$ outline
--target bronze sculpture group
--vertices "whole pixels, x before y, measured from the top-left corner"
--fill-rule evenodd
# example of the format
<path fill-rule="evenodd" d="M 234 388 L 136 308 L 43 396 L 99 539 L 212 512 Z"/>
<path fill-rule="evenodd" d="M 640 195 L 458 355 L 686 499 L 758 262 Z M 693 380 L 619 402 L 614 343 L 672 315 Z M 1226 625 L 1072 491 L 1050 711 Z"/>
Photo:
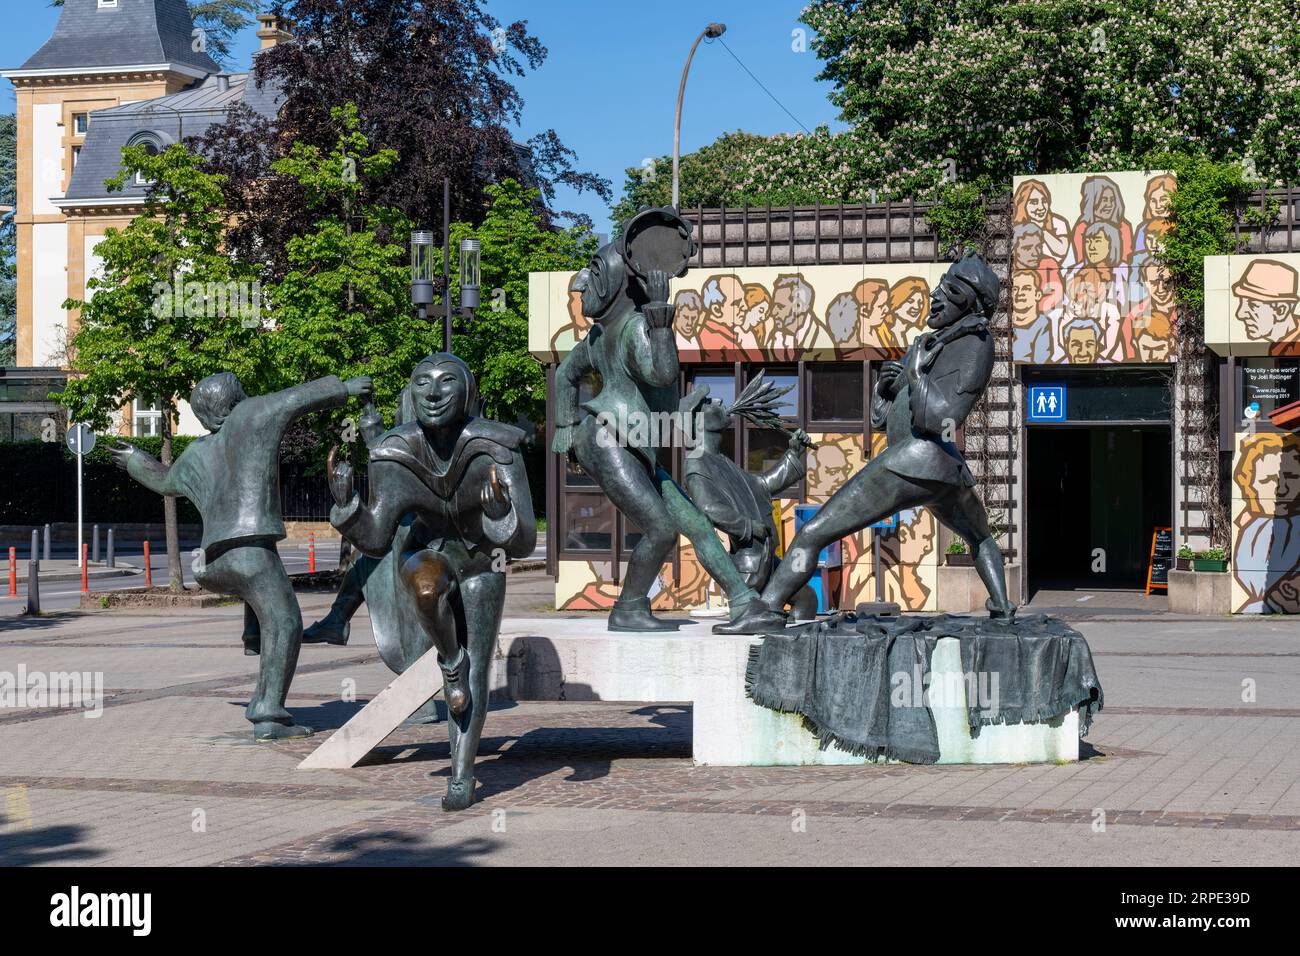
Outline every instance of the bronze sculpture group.
<path fill-rule="evenodd" d="M 988 321 L 998 299 L 998 279 L 978 256 L 968 255 L 950 269 L 933 294 L 927 330 L 898 362 L 886 362 L 872 398 L 872 426 L 886 428 L 889 445 L 835 493 L 778 559 L 772 497 L 804 476 L 808 435 L 791 429 L 788 450 L 769 472 L 750 474 L 721 452 L 721 436 L 734 415 L 778 429 L 780 390 L 757 377 L 729 407 L 710 399 L 705 388 L 678 399 L 679 370 L 669 280 L 685 273 L 694 248 L 689 226 L 670 208 L 644 210 L 626 224 L 617 240 L 600 248 L 573 284 L 592 327 L 559 367 L 556 379 L 554 452 L 568 455 L 642 532 L 607 624 L 611 631 L 665 631 L 681 624 L 650 614 L 649 589 L 681 534 L 692 542 L 700 562 L 727 594 L 731 617 L 716 632 L 753 634 L 783 630 L 787 621 L 815 618 L 817 598 L 808 585 L 823 547 L 901 509 L 924 506 L 971 544 L 994 620 L 1013 621 L 1016 607 L 1007 597 L 1000 552 L 953 435 L 988 384 L 994 359 Z M 190 404 L 210 434 L 194 441 L 169 469 L 131 446 L 113 450 L 119 464 L 155 493 L 189 497 L 203 517 L 203 560 L 195 577 L 204 588 L 241 597 L 246 605 L 245 648 L 260 655 L 258 685 L 245 713 L 259 741 L 304 736 L 312 731 L 295 723 L 283 705 L 303 641 L 346 644 L 350 617 L 365 601 L 383 661 L 400 674 L 432 648 L 441 667 L 453 765 L 443 808 L 462 809 L 474 800 L 474 763 L 488 705 L 488 669 L 501 623 L 508 560 L 532 554 L 537 533 L 518 429 L 480 417 L 475 378 L 462 360 L 446 352 L 429 355 L 413 370 L 392 430 L 370 412 L 362 430 L 369 454 L 369 499 L 354 492 L 352 468 L 330 451 L 331 523 L 358 552 L 329 614 L 304 635 L 298 606 L 275 544 L 286 536 L 279 511 L 278 448 L 286 427 L 297 417 L 372 395 L 370 379 L 325 378 L 269 395 L 248 397 L 230 372 L 208 377 L 195 386 Z M 664 469 L 665 456 L 679 440 L 686 446 L 681 486 Z M 597 376 L 599 392 L 582 402 L 579 390 Z M 413 719 L 436 720 L 431 698 Z"/>

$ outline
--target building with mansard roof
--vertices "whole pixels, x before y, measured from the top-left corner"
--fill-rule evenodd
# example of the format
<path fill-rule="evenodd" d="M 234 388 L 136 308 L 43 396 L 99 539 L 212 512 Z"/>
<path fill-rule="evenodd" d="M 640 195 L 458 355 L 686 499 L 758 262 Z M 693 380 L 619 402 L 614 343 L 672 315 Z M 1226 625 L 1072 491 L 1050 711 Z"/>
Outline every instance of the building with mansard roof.
<path fill-rule="evenodd" d="M 119 173 L 122 147 L 136 144 L 161 150 L 222 120 L 240 102 L 268 116 L 276 113 L 278 99 L 274 89 L 258 89 L 244 73 L 227 73 L 205 52 L 202 33 L 194 27 L 186 0 L 65 0 L 54 34 L 19 67 L 0 71 L 16 88 L 18 201 L 14 211 L 17 253 L 16 369 L 6 370 L 1 396 L 21 393 L 24 401 L 0 410 L 0 439 L 34 437 L 38 421 L 58 408 L 35 397 L 64 380 L 68 339 L 79 317 L 61 307 L 67 298 L 82 299 L 100 264 L 94 250 L 109 227 L 125 227 L 141 210 L 147 185 L 132 181 L 121 191 L 109 193 L 104 182 Z M 122 429 L 138 435 L 158 434 L 159 414 L 156 407 L 137 401 L 122 412 Z M 288 37 L 273 14 L 263 14 L 257 34 L 263 50 Z M 181 433 L 202 432 L 185 405 L 178 428 Z"/>

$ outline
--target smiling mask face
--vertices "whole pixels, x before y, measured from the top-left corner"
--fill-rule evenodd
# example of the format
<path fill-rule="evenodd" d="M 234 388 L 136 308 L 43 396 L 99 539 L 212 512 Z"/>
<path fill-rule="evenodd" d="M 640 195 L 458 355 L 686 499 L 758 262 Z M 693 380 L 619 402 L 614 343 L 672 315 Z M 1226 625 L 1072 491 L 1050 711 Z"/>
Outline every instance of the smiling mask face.
<path fill-rule="evenodd" d="M 416 418 L 423 427 L 444 428 L 462 423 L 470 417 L 470 412 L 476 400 L 476 385 L 468 368 L 457 356 L 441 353 L 422 361 L 411 377 L 410 392 Z"/>

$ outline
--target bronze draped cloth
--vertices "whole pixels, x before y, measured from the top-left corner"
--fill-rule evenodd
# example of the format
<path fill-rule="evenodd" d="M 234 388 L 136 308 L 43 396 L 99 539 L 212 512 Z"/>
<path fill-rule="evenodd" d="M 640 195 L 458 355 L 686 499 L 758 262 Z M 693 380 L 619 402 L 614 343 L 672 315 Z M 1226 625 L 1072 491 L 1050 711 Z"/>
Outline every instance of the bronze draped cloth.
<path fill-rule="evenodd" d="M 1085 637 L 1069 626 L 1045 615 L 1026 615 L 1010 626 L 979 617 L 910 615 L 899 618 L 861 617 L 849 613 L 768 636 L 751 651 L 745 690 L 753 702 L 777 711 L 799 713 L 824 748 L 832 745 L 856 755 L 932 764 L 940 758 L 934 720 L 922 694 L 891 694 L 901 681 L 928 680 L 931 658 L 939 638 L 957 638 L 967 687 L 978 685 L 982 675 L 998 674 L 997 709 L 983 709 L 978 697 L 967 702 L 967 718 L 973 738 L 985 724 L 1052 721 L 1076 709 L 1080 711 L 1080 736 L 1087 734 L 1093 715 L 1103 708 L 1103 694 Z"/>

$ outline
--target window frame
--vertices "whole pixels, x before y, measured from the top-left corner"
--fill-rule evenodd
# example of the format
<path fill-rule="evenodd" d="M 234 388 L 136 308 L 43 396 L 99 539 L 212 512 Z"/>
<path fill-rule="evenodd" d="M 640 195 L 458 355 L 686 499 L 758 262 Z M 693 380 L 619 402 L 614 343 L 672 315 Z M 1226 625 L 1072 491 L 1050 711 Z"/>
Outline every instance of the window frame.
<path fill-rule="evenodd" d="M 132 437 L 162 437 L 162 423 L 163 413 L 160 404 L 155 400 L 142 405 L 142 399 L 133 397 L 131 406 L 132 414 L 132 422 L 131 427 Z M 143 423 L 149 423 L 150 431 L 140 431 Z"/>

